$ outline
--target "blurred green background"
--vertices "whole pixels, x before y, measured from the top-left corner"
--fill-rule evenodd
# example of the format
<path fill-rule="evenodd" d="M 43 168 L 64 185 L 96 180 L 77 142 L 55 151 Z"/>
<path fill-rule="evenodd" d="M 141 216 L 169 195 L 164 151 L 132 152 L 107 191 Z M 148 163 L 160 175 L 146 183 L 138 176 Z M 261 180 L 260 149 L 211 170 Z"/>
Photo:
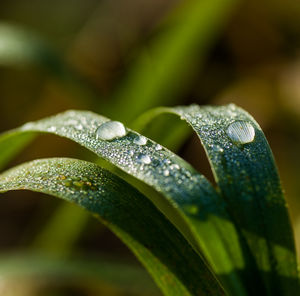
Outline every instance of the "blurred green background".
<path fill-rule="evenodd" d="M 288 201 L 299 253 L 300 249 L 300 26 L 300 4 L 293 0 L 185 0 L 100 0 L 45 0 L 12 0 L 0 2 L 0 128 L 1 132 L 31 121 L 69 109 L 87 109 L 130 124 L 139 115 L 150 108 L 163 105 L 192 104 L 224 104 L 232 102 L 244 108 L 253 115 L 262 127 L 268 139 L 276 159 Z M 86 218 L 60 201 L 27 192 L 8 193 L 1 201 L 0 212 L 0 247 L 4 263 L 0 269 L 0 295 L 160 295 L 135 258 L 117 238 L 92 218 Z M 64 156 L 92 160 L 93 156 L 69 141 L 51 136 L 41 136 L 9 165 L 41 157 Z M 210 168 L 196 136 L 192 136 L 179 147 L 172 148 L 212 180 Z M 62 224 L 71 233 L 67 238 L 59 230 Z M 54 259 L 45 258 L 46 254 L 60 259 L 58 264 Z M 39 276 L 35 268 L 45 270 Z M 84 270 L 95 270 L 94 275 Z M 43 259 L 35 258 L 41 253 Z M 69 270 L 63 270 L 70 264 Z M 68 217 L 60 218 L 67 213 Z"/>

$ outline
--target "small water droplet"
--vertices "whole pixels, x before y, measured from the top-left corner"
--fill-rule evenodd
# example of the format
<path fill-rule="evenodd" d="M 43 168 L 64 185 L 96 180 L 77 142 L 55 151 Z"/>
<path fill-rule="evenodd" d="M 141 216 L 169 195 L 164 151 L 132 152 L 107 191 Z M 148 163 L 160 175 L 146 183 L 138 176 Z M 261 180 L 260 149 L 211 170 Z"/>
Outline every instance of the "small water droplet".
<path fill-rule="evenodd" d="M 172 169 L 179 170 L 180 168 L 181 167 L 177 164 L 173 164 L 169 167 Z"/>
<path fill-rule="evenodd" d="M 147 138 L 141 135 L 142 136 L 139 136 L 135 138 L 134 138 L 133 142 L 138 145 L 146 145 L 147 143 Z"/>
<path fill-rule="evenodd" d="M 48 128 L 48 131 L 51 132 L 55 132 L 56 131 L 56 127 L 54 126 L 52 126 Z"/>
<path fill-rule="evenodd" d="M 253 126 L 248 122 L 242 121 L 236 121 L 232 123 L 227 127 L 227 134 L 232 141 L 239 144 L 244 144 L 249 143 L 253 141 L 255 136 L 255 130 Z"/>
<path fill-rule="evenodd" d="M 165 176 L 169 176 L 170 174 L 169 170 L 167 169 L 163 171 L 163 175 Z"/>
<path fill-rule="evenodd" d="M 124 126 L 121 122 L 115 121 L 109 121 L 102 124 L 97 128 L 96 133 L 96 137 L 101 140 L 111 140 L 125 136 L 127 134 L 126 130 Z"/>
<path fill-rule="evenodd" d="M 151 159 L 148 155 L 144 154 L 139 154 L 138 158 L 139 162 L 146 164 L 150 164 L 151 163 Z"/>

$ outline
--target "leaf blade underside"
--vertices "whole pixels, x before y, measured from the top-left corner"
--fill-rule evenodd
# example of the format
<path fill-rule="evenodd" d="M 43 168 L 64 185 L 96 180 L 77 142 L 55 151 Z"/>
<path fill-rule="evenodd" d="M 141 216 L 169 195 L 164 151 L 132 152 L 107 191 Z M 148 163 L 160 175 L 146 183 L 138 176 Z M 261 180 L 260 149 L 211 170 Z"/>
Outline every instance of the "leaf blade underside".
<path fill-rule="evenodd" d="M 114 232 L 120 239 L 124 241 L 145 266 L 153 277 L 158 285 L 166 295 L 198 295 L 202 293 L 218 295 L 223 295 L 222 290 L 217 282 L 198 255 L 189 245 L 182 236 L 174 227 L 152 204 L 146 197 L 118 177 L 92 163 L 73 159 L 61 158 L 53 158 L 32 161 L 11 169 L 0 175 L 0 192 L 23 189 L 46 193 L 63 199 L 76 204 L 89 211 Z"/>

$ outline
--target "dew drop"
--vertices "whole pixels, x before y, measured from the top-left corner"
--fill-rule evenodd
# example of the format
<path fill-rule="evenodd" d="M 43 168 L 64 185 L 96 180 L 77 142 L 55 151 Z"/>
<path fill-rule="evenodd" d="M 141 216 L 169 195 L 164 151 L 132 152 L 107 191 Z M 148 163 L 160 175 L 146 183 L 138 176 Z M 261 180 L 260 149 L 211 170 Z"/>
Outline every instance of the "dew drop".
<path fill-rule="evenodd" d="M 249 143 L 253 141 L 255 136 L 255 131 L 253 127 L 249 122 L 241 121 L 236 121 L 232 123 L 227 127 L 227 134 L 232 141 L 239 144 L 244 144 Z"/>
<path fill-rule="evenodd" d="M 56 127 L 54 126 L 52 126 L 48 128 L 48 131 L 51 132 L 55 132 L 56 131 Z"/>
<path fill-rule="evenodd" d="M 141 136 L 136 137 L 133 141 L 135 144 L 140 145 L 146 145 L 147 143 L 147 138 L 141 135 Z"/>
<path fill-rule="evenodd" d="M 124 126 L 121 122 L 115 121 L 109 121 L 102 124 L 97 128 L 96 133 L 96 137 L 101 140 L 111 140 L 125 136 L 127 134 L 126 130 Z"/>
<path fill-rule="evenodd" d="M 150 164 L 151 163 L 151 159 L 148 155 L 144 154 L 139 154 L 138 158 L 139 162 L 146 164 Z"/>
<path fill-rule="evenodd" d="M 167 169 L 163 171 L 163 175 L 165 176 L 169 176 L 170 174 L 169 170 Z"/>

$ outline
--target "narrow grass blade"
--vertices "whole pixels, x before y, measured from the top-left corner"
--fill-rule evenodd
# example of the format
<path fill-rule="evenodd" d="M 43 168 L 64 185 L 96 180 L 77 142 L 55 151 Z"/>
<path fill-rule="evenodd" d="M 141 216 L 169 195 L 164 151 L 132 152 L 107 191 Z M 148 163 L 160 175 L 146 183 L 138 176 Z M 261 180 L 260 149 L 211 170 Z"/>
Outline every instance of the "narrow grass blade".
<path fill-rule="evenodd" d="M 16 137 L 12 137 L 8 132 L 7 134 L 3 134 L 0 138 L 0 170 L 2 170 L 11 160 L 31 142 L 32 142 L 35 137 L 34 133 L 28 134 L 30 133 L 25 133 Z"/>
<path fill-rule="evenodd" d="M 11 190 L 25 189 L 49 194 L 66 200 L 76 204 L 87 210 L 97 217 L 126 243 L 148 270 L 158 285 L 166 295 L 196 295 L 208 293 L 208 295 L 221 295 L 222 291 L 215 279 L 200 258 L 187 243 L 180 234 L 164 216 L 139 192 L 119 178 L 104 170 L 95 164 L 87 162 L 71 159 L 54 158 L 30 162 L 9 170 L 0 176 L 0 192 Z"/>
<path fill-rule="evenodd" d="M 174 152 L 178 151 L 185 141 L 191 135 L 192 131 L 185 122 L 181 121 L 174 115 L 170 113 L 169 117 L 167 113 L 166 116 L 156 116 L 156 110 L 160 115 L 160 108 L 155 108 L 143 113 L 132 122 L 131 127 L 135 130 L 151 139 L 152 139 Z M 153 121 L 153 117 L 157 118 Z"/>
<path fill-rule="evenodd" d="M 137 133 L 128 129 L 123 137 L 107 141 L 97 138 L 97 129 L 109 119 L 90 112 L 82 111 L 69 111 L 40 121 L 28 123 L 20 128 L 3 135 L 6 139 L 10 137 L 17 137 L 21 134 L 41 132 L 52 133 L 68 138 L 82 145 L 125 172 L 143 182 L 162 194 L 151 199 L 154 204 L 170 219 L 198 252 L 203 254 L 218 276 L 225 288 L 233 295 L 245 295 L 256 287 L 262 288 L 257 272 L 256 267 L 252 265 L 248 252 L 240 240 L 240 236 L 227 212 L 226 204 L 222 198 L 208 181 L 183 160 L 168 150 L 149 139 L 143 139 L 143 144 L 139 143 L 141 136 Z"/>
<path fill-rule="evenodd" d="M 194 105 L 188 107 L 160 108 L 154 110 L 152 120 L 157 121 L 157 116 L 167 113 L 177 114 L 182 120 L 187 121 L 198 135 L 206 151 L 209 160 L 218 186 L 222 195 L 229 205 L 229 211 L 241 230 L 255 258 L 269 295 L 296 295 L 299 291 L 299 284 L 297 268 L 297 261 L 292 229 L 289 218 L 286 204 L 272 153 L 261 129 L 252 117 L 242 109 L 232 104 L 227 106 L 215 107 L 201 107 Z"/>

